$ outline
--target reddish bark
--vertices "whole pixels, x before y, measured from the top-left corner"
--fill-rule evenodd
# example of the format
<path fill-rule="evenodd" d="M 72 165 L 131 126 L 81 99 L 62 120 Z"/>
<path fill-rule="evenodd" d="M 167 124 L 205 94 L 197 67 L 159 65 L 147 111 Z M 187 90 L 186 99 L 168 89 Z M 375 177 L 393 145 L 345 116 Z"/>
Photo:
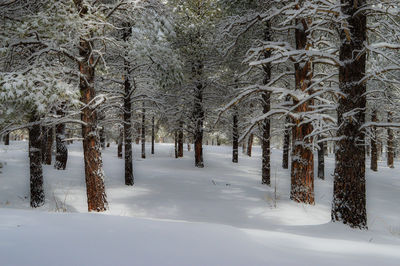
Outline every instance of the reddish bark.
<path fill-rule="evenodd" d="M 293 146 L 291 172 L 291 191 L 290 198 L 295 201 L 310 204 L 314 204 L 314 158 L 311 145 L 313 141 L 312 137 L 307 136 L 312 133 L 313 127 L 311 123 L 304 122 L 303 118 L 299 117 L 293 119 L 294 125 L 292 132 Z M 311 83 L 312 75 L 312 64 L 310 60 L 298 62 L 295 65 L 295 74 L 296 90 L 306 91 Z M 309 49 L 308 38 L 308 23 L 303 19 L 297 19 L 296 22 L 297 27 L 295 31 L 296 47 L 299 50 L 304 50 Z M 299 106 L 295 110 L 296 113 L 306 113 L 312 110 L 313 100 L 307 101 L 299 105 L 298 99 L 293 99 L 294 104 Z M 309 89 L 308 94 L 312 93 Z"/>
<path fill-rule="evenodd" d="M 338 122 L 338 127 L 337 134 L 338 140 L 336 144 L 336 165 L 334 175 L 334 186 L 332 206 L 332 221 L 339 221 L 352 227 L 363 228 L 367 228 L 366 201 L 365 178 L 365 134 L 361 128 L 365 121 L 366 97 L 366 84 L 360 81 L 364 79 L 366 67 L 366 55 L 364 51 L 364 44 L 367 40 L 366 27 L 367 29 L 367 19 L 365 13 L 361 8 L 366 4 L 366 0 L 341 0 L 341 12 L 345 16 L 346 30 L 343 26 L 340 33 L 340 42 L 341 44 L 339 53 L 340 61 L 347 62 L 339 67 L 339 88 L 344 96 L 339 99 L 337 110 Z M 348 116 L 349 112 L 353 114 L 351 117 Z"/>

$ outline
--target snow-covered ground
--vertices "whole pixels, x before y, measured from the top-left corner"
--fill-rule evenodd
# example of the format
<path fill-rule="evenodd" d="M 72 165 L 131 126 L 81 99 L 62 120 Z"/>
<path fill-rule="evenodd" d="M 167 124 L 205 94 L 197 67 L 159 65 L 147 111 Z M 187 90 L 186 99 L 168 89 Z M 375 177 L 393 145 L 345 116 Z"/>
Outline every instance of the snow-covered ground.
<path fill-rule="evenodd" d="M 66 171 L 57 171 L 51 166 L 44 166 L 46 205 L 36 210 L 31 210 L 29 206 L 29 171 L 26 142 L 12 142 L 10 147 L 0 145 L 0 162 L 6 162 L 0 176 L 0 265 L 378 265 L 400 265 L 400 163 L 396 162 L 396 169 L 388 169 L 382 161 L 378 173 L 367 171 L 367 204 L 369 231 L 354 230 L 340 224 L 330 223 L 330 208 L 332 196 L 332 176 L 334 160 L 331 155 L 326 161 L 326 181 L 315 180 L 316 206 L 309 206 L 289 201 L 290 178 L 289 172 L 281 168 L 281 150 L 272 150 L 272 187 L 262 186 L 260 180 L 260 147 L 255 147 L 252 158 L 241 156 L 238 164 L 231 163 L 231 147 L 205 146 L 205 169 L 196 169 L 193 165 L 193 153 L 185 151 L 185 158 L 173 159 L 173 146 L 168 144 L 156 144 L 156 155 L 147 154 L 147 159 L 140 159 L 138 147 L 134 146 L 135 156 L 134 165 L 135 187 L 124 186 L 123 160 L 117 158 L 115 145 L 106 149 L 103 154 L 109 210 L 104 214 L 87 214 L 87 208 L 81 143 L 69 145 L 69 159 Z M 274 195 L 275 183 L 277 188 L 277 201 Z"/>

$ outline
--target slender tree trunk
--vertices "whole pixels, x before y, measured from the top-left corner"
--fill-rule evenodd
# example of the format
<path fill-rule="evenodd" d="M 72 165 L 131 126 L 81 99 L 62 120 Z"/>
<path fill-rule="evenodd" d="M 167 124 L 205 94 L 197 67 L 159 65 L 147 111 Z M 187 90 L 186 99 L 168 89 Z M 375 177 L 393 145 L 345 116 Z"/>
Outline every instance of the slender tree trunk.
<path fill-rule="evenodd" d="M 180 121 L 179 123 L 178 140 L 178 157 L 183 157 L 183 146 L 184 142 L 183 127 L 183 121 Z"/>
<path fill-rule="evenodd" d="M 191 141 L 189 137 L 187 137 L 187 149 L 189 153 L 191 150 Z"/>
<path fill-rule="evenodd" d="M 125 172 L 125 185 L 132 186 L 134 185 L 133 165 L 132 162 L 133 158 L 132 153 L 132 128 L 131 113 L 132 115 L 131 97 L 133 90 L 130 80 L 131 71 L 130 62 L 126 57 L 128 56 L 128 51 L 125 51 L 124 66 L 124 73 L 125 71 L 124 80 L 124 141 L 124 150 Z M 123 39 L 126 43 L 130 37 L 132 33 L 131 25 L 128 23 L 123 26 Z"/>
<path fill-rule="evenodd" d="M 146 158 L 145 143 L 146 130 L 145 125 L 145 112 L 146 112 L 145 108 L 145 104 L 143 101 L 142 115 L 142 119 L 141 140 L 141 158 L 144 159 Z"/>
<path fill-rule="evenodd" d="M 387 164 L 389 168 L 394 168 L 394 159 L 395 155 L 394 154 L 394 138 L 393 129 L 389 127 L 387 130 L 388 139 L 387 142 Z M 393 121 L 393 113 L 389 111 L 387 121 L 388 119 L 388 123 L 392 123 Z"/>
<path fill-rule="evenodd" d="M 318 159 L 318 178 L 323 179 L 325 178 L 324 156 L 325 154 L 325 143 L 323 142 L 319 142 Z M 319 140 L 323 137 L 319 136 Z"/>
<path fill-rule="evenodd" d="M 141 129 L 138 125 L 137 132 L 137 136 L 135 140 L 136 145 L 139 145 L 140 141 L 141 131 Z"/>
<path fill-rule="evenodd" d="M 252 154 L 252 147 L 254 139 L 254 135 L 255 134 L 251 133 L 248 138 L 247 149 L 247 154 L 250 158 Z"/>
<path fill-rule="evenodd" d="M 123 155 L 123 138 L 124 140 L 123 128 L 119 128 L 119 135 L 117 144 L 118 144 L 117 148 L 117 152 L 118 158 L 122 159 Z"/>
<path fill-rule="evenodd" d="M 56 125 L 56 154 L 54 167 L 58 170 L 65 170 L 66 168 L 67 161 L 68 157 L 68 151 L 67 146 L 65 140 L 65 123 L 61 123 Z M 65 116 L 64 110 L 64 106 L 61 106 L 59 110 L 57 110 L 57 114 L 61 117 Z"/>
<path fill-rule="evenodd" d="M 152 119 L 152 128 L 151 135 L 152 133 L 151 142 L 151 154 L 154 154 L 155 152 L 154 148 L 155 144 L 155 118 L 153 114 Z"/>
<path fill-rule="evenodd" d="M 372 130 L 371 147 L 371 170 L 376 171 L 374 172 L 378 171 L 378 156 L 377 137 L 377 130 L 376 126 L 373 126 L 371 130 Z M 377 114 L 377 110 L 373 110 L 371 120 L 373 122 L 378 122 Z"/>
<path fill-rule="evenodd" d="M 174 136 L 174 151 L 175 157 L 177 160 L 178 156 L 178 134 L 176 130 L 175 129 Z"/>
<path fill-rule="evenodd" d="M 233 163 L 238 163 L 238 152 L 239 140 L 238 121 L 238 111 L 237 106 L 234 106 L 233 113 L 233 119 L 232 138 L 232 143 L 233 147 L 232 160 Z"/>
<path fill-rule="evenodd" d="M 42 154 L 41 156 L 42 148 L 42 137 L 41 126 L 38 124 L 32 126 L 29 130 L 29 148 L 30 170 L 30 204 L 32 208 L 40 207 L 44 204 L 45 200 L 45 196 L 43 188 L 43 182 L 42 159 Z M 35 114 L 33 114 L 30 120 L 31 123 L 40 122 L 40 117 Z"/>
<path fill-rule="evenodd" d="M 10 145 L 10 135 L 11 134 L 7 133 L 4 138 L 4 145 L 8 145 L 6 146 Z"/>
<path fill-rule="evenodd" d="M 310 204 L 314 204 L 314 158 L 311 146 L 313 139 L 307 136 L 313 131 L 313 127 L 311 123 L 305 123 L 302 118 L 296 118 L 294 121 L 294 128 L 292 132 L 293 140 L 292 162 L 291 169 L 291 193 L 290 198 L 295 201 Z M 312 92 L 308 90 L 313 75 L 312 70 L 312 64 L 310 60 L 296 63 L 295 66 L 295 73 L 296 89 L 311 94 Z M 295 31 L 296 43 L 297 50 L 303 50 L 308 49 L 308 26 L 305 20 L 296 19 L 296 24 L 297 26 Z M 313 100 L 309 100 L 301 104 L 295 109 L 295 113 L 304 113 L 312 110 Z M 293 99 L 294 105 L 298 105 L 299 103 L 299 99 Z"/>
<path fill-rule="evenodd" d="M 203 99 L 203 86 L 200 81 L 199 83 L 196 87 L 195 93 L 194 106 L 194 110 L 195 132 L 194 136 L 195 146 L 195 166 L 199 168 L 203 168 L 204 166 L 203 155 L 203 124 L 204 120 Z M 199 72 L 201 72 L 202 66 L 198 67 L 200 68 Z"/>
<path fill-rule="evenodd" d="M 366 201 L 365 178 L 365 138 L 363 130 L 360 129 L 365 122 L 366 96 L 366 84 L 360 81 L 365 77 L 366 63 L 366 55 L 364 51 L 364 44 L 366 41 L 366 33 L 367 21 L 365 12 L 360 9 L 366 4 L 366 0 L 342 0 L 341 10 L 346 20 L 346 29 L 342 29 L 340 35 L 340 60 L 347 63 L 340 66 L 339 71 L 339 86 L 343 97 L 340 97 L 337 110 L 338 116 L 338 121 L 336 159 L 336 164 L 334 176 L 334 186 L 332 206 L 332 221 L 339 221 L 352 227 L 363 228 L 367 228 Z M 352 117 L 348 117 L 349 112 L 353 114 Z"/>
<path fill-rule="evenodd" d="M 290 141 L 290 128 L 288 125 L 285 125 L 284 137 L 283 144 L 283 152 L 282 165 L 283 169 L 288 169 L 289 167 L 289 159 Z M 290 122 L 290 118 L 288 117 L 286 117 L 286 124 L 288 124 Z"/>
<path fill-rule="evenodd" d="M 242 153 L 245 154 L 247 150 L 246 144 L 246 140 L 243 140 L 242 145 Z"/>
<path fill-rule="evenodd" d="M 271 174 L 270 165 L 270 136 L 271 138 L 270 131 L 271 123 L 270 118 L 266 118 L 263 122 L 262 127 L 262 138 L 261 142 L 262 150 L 262 184 L 270 185 L 270 178 Z M 271 109 L 271 93 L 265 92 L 262 95 L 263 114 L 268 114 Z M 270 82 L 271 78 L 271 64 L 269 63 L 262 66 L 264 74 L 263 84 L 266 85 Z M 270 21 L 265 21 L 264 38 L 265 41 L 272 41 L 272 33 Z M 272 52 L 268 51 L 264 51 L 264 58 L 270 58 Z"/>

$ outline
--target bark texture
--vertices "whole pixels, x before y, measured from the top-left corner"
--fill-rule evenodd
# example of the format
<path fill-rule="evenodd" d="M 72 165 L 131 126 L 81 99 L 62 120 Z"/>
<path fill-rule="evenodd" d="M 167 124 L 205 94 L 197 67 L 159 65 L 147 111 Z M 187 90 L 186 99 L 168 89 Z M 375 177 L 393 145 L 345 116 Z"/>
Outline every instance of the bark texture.
<path fill-rule="evenodd" d="M 99 212 L 107 210 L 107 203 L 104 182 L 104 173 L 102 167 L 102 158 L 100 150 L 100 144 L 99 135 L 97 131 L 97 111 L 90 106 L 90 104 L 96 96 L 94 86 L 95 70 L 93 53 L 93 49 L 95 49 L 94 42 L 90 40 L 91 36 L 81 36 L 79 43 L 79 55 L 81 59 L 78 63 L 80 74 L 80 84 L 81 102 L 85 105 L 81 112 L 81 120 L 85 123 L 82 127 L 83 148 L 84 154 L 85 176 L 88 205 L 88 211 L 95 211 Z M 85 17 L 87 15 L 89 7 L 81 0 L 73 0 L 81 17 Z"/>
<path fill-rule="evenodd" d="M 394 149 L 394 136 L 393 129 L 389 127 L 387 130 L 388 139 L 387 142 L 387 164 L 389 168 L 394 168 L 394 156 L 395 158 Z M 388 119 L 387 117 L 388 123 L 392 123 L 393 121 L 393 114 L 392 112 L 388 112 Z"/>
<path fill-rule="evenodd" d="M 238 153 L 239 141 L 238 122 L 238 110 L 236 106 L 234 106 L 233 113 L 233 118 L 232 137 L 232 144 L 233 148 L 232 157 L 232 162 L 234 163 L 238 163 Z"/>
<path fill-rule="evenodd" d="M 376 171 L 374 172 L 378 171 L 378 155 L 377 136 L 377 127 L 375 126 L 374 125 L 371 129 L 372 133 L 371 144 L 371 170 Z M 371 118 L 372 123 L 373 122 L 378 122 L 377 111 L 378 110 L 373 110 Z"/>
<path fill-rule="evenodd" d="M 325 150 L 325 143 L 322 141 L 323 142 L 319 142 L 318 159 L 318 178 L 323 179 L 325 179 L 325 166 L 324 162 Z M 318 138 L 321 139 L 321 137 Z"/>
<path fill-rule="evenodd" d="M 271 135 L 270 134 L 271 122 L 270 118 L 266 118 L 263 122 L 262 127 L 262 138 L 261 142 L 262 152 L 262 184 L 270 185 L 271 181 L 270 180 L 271 173 L 270 164 L 270 139 Z M 271 109 L 271 93 L 265 92 L 262 95 L 262 100 L 263 114 L 268 114 Z M 262 66 L 263 70 L 264 79 L 263 80 L 263 84 L 265 85 L 269 83 L 271 79 L 271 64 L 269 63 Z M 272 34 L 271 25 L 269 21 L 265 22 L 264 39 L 266 41 L 272 41 Z M 269 58 L 271 55 L 271 51 L 264 51 L 264 58 Z"/>
<path fill-rule="evenodd" d="M 125 52 L 124 65 L 124 108 L 123 106 L 124 112 L 124 152 L 125 174 L 125 185 L 132 186 L 134 185 L 133 165 L 132 160 L 133 159 L 132 152 L 132 125 L 131 118 L 132 110 L 131 101 L 131 97 L 133 90 L 130 79 L 131 72 L 130 61 L 125 57 L 129 56 L 127 51 Z M 130 23 L 124 25 L 123 34 L 123 40 L 126 41 L 131 37 L 132 31 Z"/>
<path fill-rule="evenodd" d="M 4 145 L 10 145 L 10 135 L 11 134 L 7 133 L 4 138 Z"/>
<path fill-rule="evenodd" d="M 366 84 L 359 81 L 365 77 L 366 57 L 365 53 L 360 54 L 364 49 L 364 42 L 366 42 L 366 27 L 367 21 L 365 13 L 360 8 L 366 4 L 366 0 L 341 0 L 342 5 L 341 10 L 343 14 L 347 16 L 346 21 L 348 25 L 347 29 L 342 29 L 340 35 L 341 42 L 340 53 L 340 60 L 347 63 L 339 67 L 339 83 L 340 89 L 345 97 L 340 97 L 337 110 L 338 120 L 337 143 L 336 156 L 336 165 L 334 175 L 334 185 L 332 209 L 332 221 L 339 221 L 352 227 L 361 228 L 367 228 L 365 174 L 365 138 L 364 133 L 360 128 L 365 122 L 366 96 Z M 346 114 L 353 113 L 351 117 Z"/>
<path fill-rule="evenodd" d="M 123 128 L 120 128 L 119 131 L 119 135 L 117 145 L 118 143 L 117 150 L 117 154 L 118 158 L 122 159 L 123 155 L 123 140 L 124 136 L 123 132 Z"/>
<path fill-rule="evenodd" d="M 152 123 L 151 138 L 151 154 L 154 154 L 155 152 L 154 145 L 155 147 L 155 118 L 153 114 L 152 119 Z"/>
<path fill-rule="evenodd" d="M 42 159 L 42 141 L 41 126 L 38 124 L 32 126 L 29 130 L 29 149 L 30 171 L 30 206 L 33 208 L 39 207 L 43 205 L 45 201 L 45 196 L 43 188 L 43 182 Z M 33 114 L 30 120 L 31 123 L 40 122 L 40 117 L 35 114 Z"/>
<path fill-rule="evenodd" d="M 145 104 L 143 101 L 142 114 L 142 121 L 141 128 L 142 126 L 141 133 L 141 158 L 144 159 L 146 158 L 145 144 L 146 130 L 145 124 L 146 114 Z"/>
<path fill-rule="evenodd" d="M 311 145 L 313 141 L 312 137 L 307 137 L 313 130 L 312 124 L 304 122 L 304 119 L 300 116 L 293 119 L 294 125 L 292 132 L 293 148 L 292 153 L 291 176 L 291 192 L 290 197 L 293 201 L 311 204 L 314 204 L 314 157 Z M 297 62 L 295 65 L 295 76 L 296 90 L 307 91 L 313 75 L 312 70 L 312 62 L 309 60 Z M 305 19 L 297 19 L 296 22 L 297 26 L 295 32 L 296 46 L 298 50 L 305 50 L 309 49 L 308 36 L 308 25 Z M 307 101 L 299 105 L 298 99 L 293 99 L 294 104 L 299 106 L 294 110 L 298 114 L 303 114 L 312 110 L 313 100 Z M 308 94 L 312 93 L 309 89 Z"/>
<path fill-rule="evenodd" d="M 252 148 L 254 139 L 254 135 L 255 134 L 251 133 L 248 138 L 247 149 L 247 154 L 250 158 L 252 155 Z"/>
<path fill-rule="evenodd" d="M 183 157 L 183 152 L 184 140 L 183 127 L 183 123 L 181 120 L 179 123 L 178 140 L 178 157 Z"/>
<path fill-rule="evenodd" d="M 53 128 L 48 128 L 46 134 L 46 145 L 45 150 L 44 163 L 47 165 L 51 165 L 52 163 L 52 153 L 54 138 L 53 132 Z"/>
<path fill-rule="evenodd" d="M 56 154 L 54 167 L 58 170 L 65 170 L 66 168 L 68 156 L 68 151 L 67 146 L 65 140 L 65 123 L 61 123 L 56 125 Z M 61 118 L 65 115 L 62 106 L 57 112 L 57 116 L 58 114 Z"/>

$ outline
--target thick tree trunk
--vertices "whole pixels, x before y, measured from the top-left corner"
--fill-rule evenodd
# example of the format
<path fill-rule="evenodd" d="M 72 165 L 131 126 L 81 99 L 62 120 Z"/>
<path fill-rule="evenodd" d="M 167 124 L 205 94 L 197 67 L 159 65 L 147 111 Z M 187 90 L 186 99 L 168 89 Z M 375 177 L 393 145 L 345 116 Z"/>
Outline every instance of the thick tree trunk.
<path fill-rule="evenodd" d="M 146 158 L 145 143 L 146 132 L 145 123 L 145 112 L 146 112 L 145 108 L 145 104 L 143 101 L 142 115 L 142 119 L 141 140 L 141 158 L 144 159 Z"/>
<path fill-rule="evenodd" d="M 79 44 L 79 55 L 81 59 L 78 64 L 78 68 L 80 72 L 80 86 L 81 102 L 85 105 L 81 112 L 81 119 L 83 123 L 82 127 L 83 149 L 84 153 L 85 175 L 88 204 L 88 211 L 96 211 L 98 212 L 106 210 L 107 204 L 104 182 L 104 173 L 102 167 L 102 158 L 100 150 L 100 142 L 97 130 L 97 111 L 90 106 L 90 105 L 95 97 L 94 80 L 95 74 L 94 59 L 93 55 L 94 43 L 90 40 L 91 36 L 81 36 Z M 83 18 L 87 15 L 88 7 L 84 4 L 82 0 L 73 0 L 76 6 L 80 16 Z"/>
<path fill-rule="evenodd" d="M 378 171 L 378 156 L 377 137 L 377 130 L 376 126 L 373 126 L 371 130 L 372 131 L 371 146 L 371 170 L 376 171 Z M 378 122 L 377 114 L 377 110 L 373 110 L 371 118 L 372 123 L 373 122 Z"/>
<path fill-rule="evenodd" d="M 4 138 L 4 145 L 8 145 L 6 146 L 10 145 L 10 135 L 11 134 L 7 133 Z"/>
<path fill-rule="evenodd" d="M 43 182 L 42 159 L 42 138 L 41 127 L 38 123 L 38 125 L 33 125 L 29 130 L 29 148 L 30 170 L 30 204 L 32 208 L 35 208 L 43 205 L 45 201 L 45 196 L 43 188 Z M 37 115 L 33 114 L 30 120 L 31 123 L 39 122 L 41 120 Z"/>
<path fill-rule="evenodd" d="M 293 148 L 292 154 L 291 177 L 291 193 L 290 198 L 295 201 L 310 204 L 314 204 L 314 158 L 311 146 L 313 139 L 307 136 L 313 131 L 313 127 L 311 123 L 305 123 L 303 118 L 294 118 L 294 128 L 292 132 Z M 295 66 L 295 74 L 296 90 L 300 90 L 306 93 L 313 77 L 312 68 L 312 64 L 309 60 L 296 63 Z M 298 50 L 308 49 L 308 26 L 306 21 L 297 19 L 296 23 L 297 26 L 295 32 L 296 42 L 296 46 Z M 313 101 L 309 100 L 301 104 L 295 109 L 295 113 L 305 113 L 312 110 Z M 297 99 L 293 99 L 294 105 L 298 105 L 300 101 Z M 310 94 L 313 92 L 309 91 L 307 93 Z"/>
<path fill-rule="evenodd" d="M 387 130 L 388 139 L 387 142 L 387 164 L 389 168 L 394 168 L 394 156 L 395 158 L 394 149 L 394 136 L 393 129 L 389 127 Z M 388 117 L 387 119 L 388 123 L 392 123 L 393 121 L 393 113 L 389 111 L 388 113 Z"/>
<path fill-rule="evenodd" d="M 247 149 L 247 154 L 250 158 L 252 154 L 252 147 L 254 139 L 254 135 L 255 134 L 251 133 L 248 138 Z"/>
<path fill-rule="evenodd" d="M 366 201 L 365 178 L 365 138 L 363 130 L 360 129 L 365 122 L 366 96 L 366 84 L 360 81 L 364 79 L 366 66 L 366 55 L 364 51 L 364 44 L 366 41 L 366 29 L 367 19 L 364 11 L 360 10 L 366 3 L 366 0 L 341 0 L 342 5 L 341 10 L 346 17 L 346 29 L 342 29 L 340 35 L 341 42 L 340 53 L 340 61 L 347 62 L 339 67 L 339 87 L 344 96 L 340 97 L 337 110 L 338 116 L 338 121 L 336 159 L 336 164 L 334 176 L 334 185 L 332 209 L 332 221 L 339 221 L 352 227 L 363 228 L 367 228 Z M 351 118 L 347 115 L 352 112 Z"/>
<path fill-rule="evenodd" d="M 106 145 L 105 144 L 106 140 L 105 136 L 104 127 L 101 127 L 99 131 L 100 143 L 102 149 L 105 149 Z"/>
<path fill-rule="evenodd" d="M 324 156 L 325 154 L 325 143 L 323 142 L 319 142 L 318 159 L 318 178 L 323 179 L 325 178 Z M 320 135 L 319 139 L 323 138 Z"/>
<path fill-rule="evenodd" d="M 65 170 L 66 168 L 67 161 L 68 157 L 68 151 L 67 146 L 65 141 L 65 123 L 61 123 L 56 125 L 56 154 L 54 167 L 58 170 Z M 57 113 L 60 117 L 62 117 L 66 114 L 64 114 L 63 106 L 61 106 Z"/>
<path fill-rule="evenodd" d="M 155 152 L 154 145 L 155 147 L 155 118 L 153 114 L 152 119 L 152 126 L 151 135 L 152 133 L 151 142 L 151 154 L 154 154 Z"/>
<path fill-rule="evenodd" d="M 52 163 L 52 151 L 54 139 L 53 130 L 53 128 L 48 128 L 46 134 L 46 149 L 44 159 L 44 163 L 47 165 L 51 165 Z"/>
<path fill-rule="evenodd" d="M 131 117 L 132 111 L 131 100 L 131 96 L 133 92 L 133 89 L 130 82 L 131 69 L 129 60 L 126 58 L 124 58 L 124 94 L 124 150 L 125 172 L 125 185 L 132 186 L 134 185 L 133 165 L 132 160 L 133 160 L 132 151 L 132 124 Z M 123 34 L 123 40 L 127 42 L 132 33 L 131 25 L 129 24 L 124 25 Z M 128 52 L 125 50 L 125 56 L 128 57 Z"/>
<path fill-rule="evenodd" d="M 234 163 L 238 163 L 238 154 L 239 142 L 238 121 L 238 110 L 236 106 L 234 106 L 233 113 L 233 118 L 232 137 L 232 144 L 233 148 L 232 157 L 232 162 Z"/>
<path fill-rule="evenodd" d="M 179 123 L 178 140 L 178 157 L 183 157 L 183 148 L 184 142 L 183 125 L 183 121 L 180 121 Z"/>

